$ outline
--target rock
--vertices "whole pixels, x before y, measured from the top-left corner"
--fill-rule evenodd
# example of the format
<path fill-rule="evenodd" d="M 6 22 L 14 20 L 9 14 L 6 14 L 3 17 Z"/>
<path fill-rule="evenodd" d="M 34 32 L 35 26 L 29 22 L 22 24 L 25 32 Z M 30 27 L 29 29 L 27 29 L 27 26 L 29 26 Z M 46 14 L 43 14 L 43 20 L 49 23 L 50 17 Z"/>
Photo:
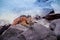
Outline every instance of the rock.
<path fill-rule="evenodd" d="M 31 27 L 34 27 L 32 29 L 28 29 L 21 34 L 24 35 L 26 39 L 27 40 L 57 40 L 56 37 L 52 31 L 42 25 L 35 23 L 37 24 L 35 24 Z"/>
<path fill-rule="evenodd" d="M 0 30 L 0 35 L 12 25 L 11 24 L 7 25 L 1 26 L 2 28 Z"/>
<path fill-rule="evenodd" d="M 7 28 L 8 30 L 8 28 L 11 24 L 6 20 L 0 19 L 0 36 Z"/>
<path fill-rule="evenodd" d="M 49 21 L 55 20 L 56 19 L 60 19 L 60 14 L 50 14 L 44 17 L 43 18 L 48 20 Z"/>
<path fill-rule="evenodd" d="M 60 19 L 55 19 L 57 20 L 53 20 L 50 25 L 50 29 L 53 29 L 53 31 L 57 37 L 57 39 L 59 39 L 60 40 Z"/>
<path fill-rule="evenodd" d="M 56 37 L 52 31 L 40 24 L 36 23 L 35 24 L 27 28 L 23 26 L 19 25 L 14 26 L 10 26 L 0 37 L 0 40 L 56 40 Z"/>
<path fill-rule="evenodd" d="M 54 31 L 56 35 L 60 35 L 60 19 L 56 19 L 56 20 L 51 21 L 50 28 L 52 28 Z"/>
<path fill-rule="evenodd" d="M 54 9 L 48 14 L 54 14 L 55 13 Z"/>
<path fill-rule="evenodd" d="M 36 15 L 35 18 L 36 20 L 40 20 L 42 18 L 38 15 Z"/>
<path fill-rule="evenodd" d="M 41 18 L 43 19 L 41 19 L 36 22 L 42 25 L 47 28 L 49 28 L 50 23 L 49 22 L 48 20 Z"/>
<path fill-rule="evenodd" d="M 4 32 L 3 33 L 0 37 L 0 40 L 21 40 L 25 39 L 23 36 L 22 38 L 18 36 L 24 31 L 22 30 L 26 28 L 25 27 L 20 25 L 15 25 L 17 26 L 11 26 Z"/>
<path fill-rule="evenodd" d="M 53 22 L 51 22 L 49 26 L 50 30 L 54 31 L 56 27 L 56 24 Z"/>

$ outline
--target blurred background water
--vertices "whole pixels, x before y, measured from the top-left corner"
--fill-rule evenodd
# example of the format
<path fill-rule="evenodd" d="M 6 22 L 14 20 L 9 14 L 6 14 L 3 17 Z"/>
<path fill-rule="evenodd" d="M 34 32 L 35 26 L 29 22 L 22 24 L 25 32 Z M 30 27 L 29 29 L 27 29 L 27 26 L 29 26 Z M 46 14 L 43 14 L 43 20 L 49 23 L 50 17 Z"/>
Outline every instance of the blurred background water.
<path fill-rule="evenodd" d="M 17 17 L 23 14 L 28 15 L 32 15 L 33 16 L 37 14 L 41 15 L 39 16 L 44 16 L 48 14 L 50 11 L 54 10 L 56 14 L 57 13 L 60 13 L 60 7 L 59 9 L 60 5 L 60 0 L 0 0 L 0 19 L 9 20 L 11 22 Z"/>

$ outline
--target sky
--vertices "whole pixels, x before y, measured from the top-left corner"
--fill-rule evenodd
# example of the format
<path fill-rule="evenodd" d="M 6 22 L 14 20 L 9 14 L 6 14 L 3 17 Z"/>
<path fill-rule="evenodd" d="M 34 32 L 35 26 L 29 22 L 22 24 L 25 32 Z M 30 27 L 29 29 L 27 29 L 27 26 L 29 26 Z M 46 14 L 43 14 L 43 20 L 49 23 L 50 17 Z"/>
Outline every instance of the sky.
<path fill-rule="evenodd" d="M 39 14 L 41 16 L 45 16 L 46 15 L 51 11 L 53 10 L 51 9 L 54 9 L 56 13 L 60 13 L 60 7 L 59 9 L 60 5 L 60 0 L 0 0 L 0 19 L 9 20 L 11 22 L 17 17 L 24 14 L 26 15 L 30 15 L 35 16 L 33 15 Z"/>

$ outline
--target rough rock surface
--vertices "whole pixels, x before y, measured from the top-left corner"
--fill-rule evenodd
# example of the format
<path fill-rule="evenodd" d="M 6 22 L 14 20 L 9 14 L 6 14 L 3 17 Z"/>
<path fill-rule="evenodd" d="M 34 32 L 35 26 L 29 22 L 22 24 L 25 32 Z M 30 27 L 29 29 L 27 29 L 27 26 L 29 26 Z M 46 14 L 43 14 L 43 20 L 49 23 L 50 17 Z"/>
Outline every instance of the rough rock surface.
<path fill-rule="evenodd" d="M 2 29 L 4 25 L 9 25 L 10 23 L 6 20 L 1 20 L 0 18 L 0 31 Z"/>
<path fill-rule="evenodd" d="M 53 20 L 50 25 L 50 29 L 54 32 L 57 37 L 57 40 L 60 40 L 60 19 L 55 19 L 57 20 Z"/>
<path fill-rule="evenodd" d="M 36 22 L 38 23 L 48 28 L 49 28 L 49 24 L 50 24 L 48 20 L 44 19 L 41 19 Z"/>
<path fill-rule="evenodd" d="M 53 20 L 50 25 L 50 29 L 51 27 L 54 31 L 56 35 L 60 35 L 60 19 L 55 19 L 57 20 Z"/>
<path fill-rule="evenodd" d="M 28 28 L 25 27 L 20 25 L 12 26 L 11 26 L 0 36 L 0 40 L 56 40 L 56 37 L 52 31 L 42 25 L 41 25 L 37 23 L 33 25 Z"/>
<path fill-rule="evenodd" d="M 10 25 L 9 21 L 1 19 L 0 20 L 0 35 L 7 29 L 8 29 L 11 24 Z"/>
<path fill-rule="evenodd" d="M 24 28 L 25 30 L 25 27 L 20 25 L 15 25 L 17 26 L 11 26 L 4 32 L 3 33 L 0 37 L 0 40 L 23 40 L 24 37 L 22 38 L 17 37 L 21 34 L 21 31 L 22 33 Z"/>
<path fill-rule="evenodd" d="M 53 32 L 42 25 L 35 23 L 37 24 L 35 24 L 31 27 L 34 27 L 32 29 L 28 29 L 28 30 L 22 33 L 22 35 L 24 35 L 26 39 L 27 40 L 57 40 L 56 37 Z"/>

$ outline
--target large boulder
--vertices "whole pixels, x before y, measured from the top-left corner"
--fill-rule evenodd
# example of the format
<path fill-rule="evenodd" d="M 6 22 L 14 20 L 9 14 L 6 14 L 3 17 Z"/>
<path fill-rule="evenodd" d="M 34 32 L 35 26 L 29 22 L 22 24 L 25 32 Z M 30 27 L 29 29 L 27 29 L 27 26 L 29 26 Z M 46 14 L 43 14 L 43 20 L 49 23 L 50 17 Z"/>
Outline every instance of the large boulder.
<path fill-rule="evenodd" d="M 52 31 L 40 24 L 36 23 L 37 24 L 32 25 L 32 27 L 23 32 L 21 35 L 24 35 L 26 39 L 27 40 L 57 40 L 56 37 Z"/>
<path fill-rule="evenodd" d="M 19 25 L 14 26 L 10 26 L 0 37 L 0 40 L 56 40 L 56 37 L 52 31 L 40 24 L 36 23 L 35 24 L 27 28 L 23 26 Z"/>
<path fill-rule="evenodd" d="M 54 31 L 56 35 L 60 35 L 60 19 L 58 19 L 51 21 L 50 28 L 50 29 L 54 29 L 52 30 Z"/>
<path fill-rule="evenodd" d="M 56 19 L 56 20 L 51 21 L 50 28 L 55 34 L 59 40 L 60 40 L 60 19 Z"/>
<path fill-rule="evenodd" d="M 20 37 L 22 38 L 18 37 L 26 28 L 24 26 L 20 25 L 15 25 L 17 26 L 11 26 L 4 32 L 3 33 L 0 37 L 0 40 L 22 40 L 26 38 L 22 37 Z"/>

